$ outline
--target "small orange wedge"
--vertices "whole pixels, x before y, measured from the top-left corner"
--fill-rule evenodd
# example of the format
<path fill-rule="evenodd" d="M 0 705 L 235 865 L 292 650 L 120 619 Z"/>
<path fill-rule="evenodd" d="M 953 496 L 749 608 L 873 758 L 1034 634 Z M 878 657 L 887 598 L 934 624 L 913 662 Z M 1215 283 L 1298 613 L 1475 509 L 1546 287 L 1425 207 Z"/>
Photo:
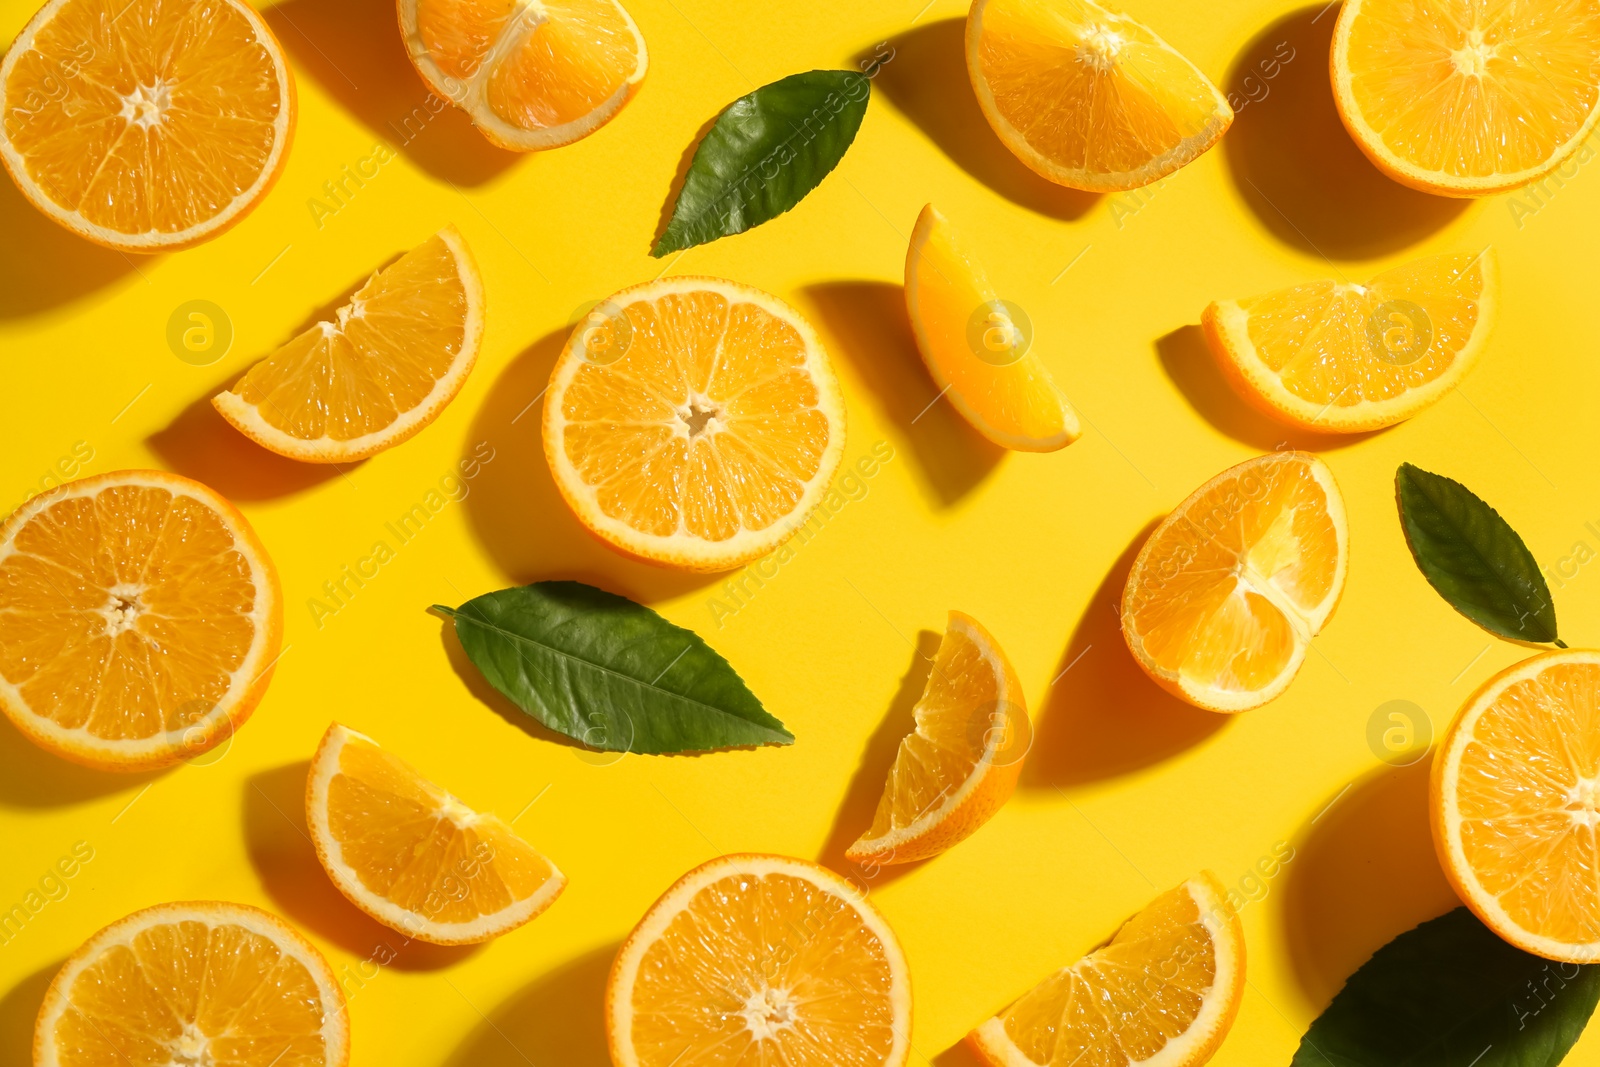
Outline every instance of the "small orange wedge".
<path fill-rule="evenodd" d="M 1004 448 L 1028 451 L 1055 451 L 1076 440 L 1081 433 L 1078 416 L 1032 348 L 1032 330 L 1014 305 L 997 297 L 982 266 L 959 244 L 953 228 L 931 204 L 923 209 L 910 240 L 905 269 L 905 289 L 908 311 L 920 351 L 932 377 L 964 417 L 987 438 Z"/>
<path fill-rule="evenodd" d="M 243 0 L 49 0 L 25 27 L 0 62 L 0 158 L 25 197 L 48 217 L 82 237 L 125 252 L 174 251 L 213 238 L 241 220 L 266 194 L 286 165 L 297 112 L 294 84 L 284 53 L 263 19 Z"/>
<path fill-rule="evenodd" d="M 316 324 L 255 365 L 232 388 L 213 397 L 213 405 L 236 429 L 271 451 L 306 463 L 355 462 L 397 445 L 429 426 L 461 389 L 475 362 L 482 338 L 484 300 L 481 279 L 469 250 L 454 226 L 446 228 L 375 274 L 338 313 L 335 321 Z"/>
<path fill-rule="evenodd" d="M 329 727 L 312 761 L 307 784 L 307 823 L 321 863 L 339 890 L 361 910 L 401 933 L 433 944 L 454 945 L 487 941 L 525 924 L 548 908 L 565 887 L 566 877 L 495 815 L 475 812 L 365 736 L 335 724 Z"/>
<path fill-rule="evenodd" d="M 969 1035 L 968 1044 L 989 1067 L 1043 1067 L 1047 1065 L 1113 1067 L 1158 1063 L 1162 1067 L 1199 1067 L 1215 1054 L 1234 1022 L 1245 986 L 1246 951 L 1242 926 L 1219 881 L 1205 872 L 1159 897 L 1122 926 L 1108 943 L 1047 979 Z"/>
<path fill-rule="evenodd" d="M 846 851 L 847 858 L 863 866 L 911 862 L 934 857 L 969 836 L 993 816 L 1012 794 L 1033 736 L 1021 686 L 1005 654 L 990 634 L 971 617 L 953 610 L 920 701 L 914 706 L 915 730 L 902 740 L 870 829 Z"/>
<path fill-rule="evenodd" d="M 1185 500 L 1153 531 L 1135 559 L 1123 595 L 1121 615 L 1124 638 L 1138 663 L 1153 680 L 1180 698 L 1213 712 L 1238 712 L 1259 706 L 1282 694 L 1299 670 L 1312 641 L 1331 615 L 1342 593 L 1348 564 L 1348 530 L 1343 499 L 1327 464 L 1307 452 L 1282 452 L 1246 460 L 1211 479 Z"/>
<path fill-rule="evenodd" d="M 559 147 L 584 138 L 615 117 L 637 92 L 649 66 L 645 42 L 629 13 L 615 0 L 538 0 L 529 4 L 506 0 L 398 0 L 399 25 L 413 64 L 432 93 L 466 110 L 479 130 L 496 146 L 517 152 Z"/>

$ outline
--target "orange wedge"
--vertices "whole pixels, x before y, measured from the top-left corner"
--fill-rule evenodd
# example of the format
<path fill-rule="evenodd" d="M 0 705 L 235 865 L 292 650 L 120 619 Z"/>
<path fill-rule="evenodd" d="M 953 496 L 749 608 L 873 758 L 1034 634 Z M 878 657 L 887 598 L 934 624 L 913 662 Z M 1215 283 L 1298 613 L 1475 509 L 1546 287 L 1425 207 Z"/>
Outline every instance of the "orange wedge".
<path fill-rule="evenodd" d="M 1087 0 L 974 0 L 966 21 L 967 67 L 980 107 L 1002 142 L 1027 166 L 1054 183 L 1090 191 L 1119 191 L 1146 185 L 1184 166 L 1215 144 L 1231 123 L 1234 115 L 1223 94 L 1196 66 L 1141 23 Z"/>
<path fill-rule="evenodd" d="M 89 939 L 65 963 L 47 991 L 36 1025 L 33 1062 L 38 1067 L 155 1067 L 159 1065 L 227 1065 L 231 1067 L 344 1067 L 349 1057 L 349 1032 L 345 998 L 326 960 L 310 942 L 277 917 L 253 907 L 226 902 L 180 902 L 143 909 L 112 924 Z"/>
<path fill-rule="evenodd" d="M 285 166 L 296 117 L 295 87 L 284 53 L 262 18 L 243 0 L 49 0 L 25 27 L 0 62 L 0 158 L 25 197 L 42 212 L 76 234 L 109 247 L 132 252 L 172 251 L 211 239 L 238 222 L 264 197 Z"/>
<path fill-rule="evenodd" d="M 481 279 L 470 252 L 455 227 L 447 227 L 378 272 L 337 313 L 335 321 L 316 324 L 255 365 L 232 388 L 212 398 L 215 408 L 238 430 L 272 452 L 305 462 L 336 463 L 361 460 L 401 443 L 428 426 L 461 389 L 476 360 L 482 337 L 484 300 Z"/>
<path fill-rule="evenodd" d="M 608 981 L 605 1010 L 609 1046 L 615 1067 L 682 1067 L 687 1064 L 754 1065 L 783 1063 L 787 1067 L 901 1067 L 910 1057 L 911 995 L 906 961 L 894 934 L 864 894 L 832 872 L 803 860 L 763 855 L 729 855 L 694 869 L 672 886 L 644 916 L 619 951 Z"/>
<path fill-rule="evenodd" d="M 1330 617 L 1342 593 L 1348 564 L 1348 530 L 1343 499 L 1327 464 L 1307 452 L 1283 452 L 1250 459 L 1209 480 L 1178 506 L 1151 534 L 1134 561 L 1124 592 L 1121 612 L 1123 635 L 1137 662 L 1153 680 L 1180 698 L 1213 712 L 1238 712 L 1259 706 L 1282 694 L 1299 670 L 1312 640 Z"/>
<path fill-rule="evenodd" d="M 846 851 L 847 858 L 863 866 L 911 862 L 936 856 L 972 834 L 995 814 L 1012 794 L 1033 736 L 1020 684 L 1004 652 L 990 634 L 970 616 L 952 611 L 922 696 L 913 709 L 916 729 L 902 740 L 870 829 Z"/>
<path fill-rule="evenodd" d="M 923 209 L 911 238 L 905 267 L 907 306 L 919 349 L 932 377 L 964 417 L 987 438 L 1005 448 L 1029 451 L 1055 451 L 1077 439 L 1081 431 L 1076 413 L 1032 348 L 1032 328 L 1016 306 L 997 298 L 981 265 L 962 248 L 946 218 L 930 204 Z"/>
<path fill-rule="evenodd" d="M 566 877 L 495 815 L 475 812 L 365 736 L 336 724 L 330 725 L 312 761 L 307 784 L 307 822 L 318 856 L 333 882 L 351 902 L 377 920 L 416 939 L 444 946 L 489 941 L 526 923 L 544 911 L 565 888 Z"/>
<path fill-rule="evenodd" d="M 1398 182 L 1436 195 L 1477 196 L 1513 189 L 1548 174 L 1588 139 L 1600 114 L 1600 83 L 1594 72 L 1600 61 L 1600 10 L 1583 0 L 1521 0 L 1517 3 L 1444 0 L 1421 5 L 1411 0 L 1344 0 L 1335 29 L 1331 57 L 1333 91 L 1339 113 L 1354 140 L 1377 167 Z"/>
<path fill-rule="evenodd" d="M 556 485 L 582 525 L 611 546 L 640 559 L 694 571 L 730 570 L 772 551 L 802 526 L 827 491 L 843 455 L 845 407 L 831 364 L 813 329 L 793 308 L 759 289 L 713 278 L 675 277 L 628 288 L 598 305 L 576 328 L 553 369 L 544 402 L 544 448 Z"/>
<path fill-rule="evenodd" d="M 1487 926 L 1512 945 L 1550 959 L 1578 963 L 1600 962 L 1600 839 L 1600 651 L 1561 650 L 1532 657 L 1499 673 L 1470 697 L 1439 743 L 1433 760 L 1429 796 L 1434 840 L 1443 869 L 1459 896 Z"/>
<path fill-rule="evenodd" d="M 433 94 L 466 110 L 482 134 L 499 147 L 518 152 L 559 147 L 586 137 L 616 116 L 637 91 L 649 67 L 645 42 L 629 13 L 615 0 L 539 0 L 530 4 L 503 0 L 398 0 L 399 25 L 413 64 Z"/>
<path fill-rule="evenodd" d="M 1324 279 L 1247 299 L 1218 301 L 1205 310 L 1202 320 L 1208 344 L 1230 384 L 1253 406 L 1294 426 L 1322 432 L 1363 432 L 1409 419 L 1453 388 L 1475 367 L 1486 346 L 1497 308 L 1497 274 L 1491 249 L 1478 255 L 1452 254 L 1421 259 L 1380 274 L 1364 286 Z"/>
<path fill-rule="evenodd" d="M 68 483 L 28 500 L 0 528 L 0 708 L 29 739 L 69 760 L 104 769 L 134 771 L 169 765 L 222 744 L 248 718 L 265 691 L 282 642 L 282 597 L 276 570 L 247 521 L 229 502 L 198 482 L 160 471 L 118 471 Z"/>
<path fill-rule="evenodd" d="M 1107 1067 L 1160 1063 L 1161 1067 L 1198 1067 L 1215 1055 L 1237 1015 L 1245 983 L 1246 953 L 1242 926 L 1220 882 L 1207 871 L 1162 895 L 1123 925 L 1107 944 L 1050 977 L 969 1035 L 968 1044 L 989 1067 L 1038 1067 L 1079 1064 Z"/>

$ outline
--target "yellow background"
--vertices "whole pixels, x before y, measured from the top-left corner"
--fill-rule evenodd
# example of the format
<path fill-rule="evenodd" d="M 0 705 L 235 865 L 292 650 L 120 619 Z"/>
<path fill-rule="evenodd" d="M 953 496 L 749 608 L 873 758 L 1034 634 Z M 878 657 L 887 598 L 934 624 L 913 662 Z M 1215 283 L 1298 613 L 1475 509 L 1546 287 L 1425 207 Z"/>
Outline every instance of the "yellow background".
<path fill-rule="evenodd" d="M 0 907 L 8 908 L 80 840 L 95 856 L 0 954 L 0 1062 L 24 1063 L 32 1020 L 50 975 L 83 938 L 129 911 L 169 899 L 226 898 L 274 909 L 310 934 L 351 988 L 355 1064 L 393 1066 L 604 1065 L 600 997 L 614 947 L 671 880 L 716 854 L 747 849 L 838 859 L 866 822 L 948 608 L 967 610 L 998 635 L 1024 681 L 1038 736 L 1017 795 L 984 830 L 940 859 L 872 881 L 870 895 L 902 938 L 914 976 L 916 1063 L 969 1064 L 960 1036 L 1052 970 L 1083 954 L 1150 897 L 1205 867 L 1233 886 L 1284 841 L 1295 853 L 1246 907 L 1250 987 L 1218 1064 L 1281 1064 L 1348 973 L 1391 936 L 1452 906 L 1424 824 L 1426 762 L 1391 770 L 1367 746 L 1368 717 L 1390 699 L 1420 704 L 1438 732 L 1477 684 L 1528 652 L 1490 637 L 1445 606 L 1413 568 L 1396 522 L 1391 477 L 1403 460 L 1460 478 L 1505 513 L 1545 567 L 1600 539 L 1595 303 L 1600 184 L 1584 167 L 1552 195 L 1441 201 L 1389 184 L 1358 156 L 1333 112 L 1325 68 L 1334 11 L 1266 0 L 1126 3 L 1246 105 L 1219 147 L 1153 190 L 1102 199 L 1051 188 L 1007 155 L 978 115 L 960 57 L 961 0 L 631 0 L 652 56 L 643 92 L 613 123 L 573 147 L 517 158 L 490 148 L 453 109 L 405 145 L 399 123 L 424 100 L 385 0 L 285 0 L 266 11 L 297 72 L 301 118 L 287 169 L 272 194 L 237 229 L 193 251 L 134 260 L 84 244 L 37 215 L 0 181 L 1 512 L 12 508 L 81 442 L 94 453 L 84 473 L 157 465 L 202 479 L 240 504 L 277 560 L 286 599 L 286 652 L 263 704 L 221 758 L 135 779 L 69 767 L 0 726 Z M 663 271 L 729 276 L 781 295 L 818 323 L 842 376 L 849 407 L 848 461 L 887 441 L 895 457 L 736 613 L 713 618 L 723 582 L 628 563 L 585 536 L 559 501 L 540 453 L 538 395 L 577 308 Z M 1122 645 L 1113 606 L 1146 527 L 1215 472 L 1286 440 L 1320 450 L 1349 501 L 1352 561 L 1343 602 L 1286 696 L 1231 721 L 1180 704 L 1143 679 Z M 578 578 L 636 597 L 709 638 L 799 740 L 789 749 L 606 761 L 545 736 L 464 670 L 430 605 L 550 576 Z M 1491 245 L 1500 253 L 1504 310 L 1488 356 L 1464 386 L 1408 424 L 1359 439 L 1307 440 L 1247 412 L 1211 368 L 1195 325 L 1205 304 L 1325 275 L 1357 281 L 1414 255 Z M 487 281 L 487 333 L 478 369 L 441 419 L 411 442 L 343 472 L 299 466 L 253 448 L 212 414 L 206 399 L 389 258 L 451 221 L 466 235 Z M 348 907 L 317 868 L 299 809 L 306 758 L 332 719 L 367 732 L 474 805 L 498 811 L 568 872 L 571 886 L 546 915 L 494 944 L 460 952 L 411 947 L 377 973 L 363 962 L 402 940 Z M 899 290 L 908 231 L 930 199 L 959 226 L 1004 293 L 1032 315 L 1040 352 L 1085 418 L 1084 439 L 1053 455 L 1000 455 L 959 422 L 918 364 Z M 797 70 L 851 66 L 886 40 L 893 49 L 856 142 L 837 171 L 795 210 L 760 229 L 658 262 L 646 254 L 697 131 L 734 97 Z M 306 604 L 483 441 L 496 457 L 372 582 L 318 628 Z M 192 298 L 224 307 L 236 337 L 221 363 L 195 368 L 167 348 L 167 317 Z M 1563 635 L 1575 646 L 1600 641 L 1600 568 L 1573 561 L 1556 596 Z M 319 226 L 308 202 L 381 142 L 396 156 Z M 0 36 L 9 39 L 33 13 L 34 0 L 0 0 Z M 1589 1033 L 1569 1062 L 1600 1063 L 1600 1034 Z"/>

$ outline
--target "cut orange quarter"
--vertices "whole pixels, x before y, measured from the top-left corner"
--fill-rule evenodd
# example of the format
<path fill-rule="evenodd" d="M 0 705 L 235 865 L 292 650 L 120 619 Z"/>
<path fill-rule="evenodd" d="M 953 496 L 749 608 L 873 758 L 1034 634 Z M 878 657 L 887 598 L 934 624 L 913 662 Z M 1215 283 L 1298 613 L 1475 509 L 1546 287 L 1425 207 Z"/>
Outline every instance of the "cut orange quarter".
<path fill-rule="evenodd" d="M 1453 254 L 1424 258 L 1382 273 L 1363 286 L 1323 279 L 1247 299 L 1218 301 L 1205 310 L 1202 321 L 1209 347 L 1233 388 L 1259 410 L 1298 427 L 1323 432 L 1365 432 L 1403 421 L 1440 399 L 1472 370 L 1485 350 L 1497 309 L 1497 277 L 1492 250 L 1477 254 Z"/>
<path fill-rule="evenodd" d="M 528 4 L 503 0 L 398 0 L 400 28 L 414 66 L 433 93 L 467 111 L 475 125 L 492 143 L 515 152 L 555 148 L 586 137 L 616 116 L 637 91 L 649 67 L 645 42 L 629 13 L 615 0 L 537 0 Z"/>
<path fill-rule="evenodd" d="M 1342 594 L 1348 563 L 1348 531 L 1344 502 L 1328 465 L 1308 452 L 1285 452 L 1256 457 L 1226 470 L 1200 487 L 1155 528 L 1134 561 L 1121 602 L 1122 631 L 1131 653 L 1150 678 L 1184 700 L 1213 712 L 1237 712 L 1260 706 L 1284 692 L 1300 668 L 1314 636 L 1322 629 Z"/>
<path fill-rule="evenodd" d="M 1054 183 L 1090 191 L 1120 191 L 1146 185 L 1184 166 L 1215 144 L 1231 123 L 1234 115 L 1222 93 L 1196 66 L 1141 23 L 1087 0 L 974 0 L 966 21 L 967 67 L 980 107 L 1002 142 L 1027 166 Z"/>
<path fill-rule="evenodd" d="M 830 871 L 803 860 L 763 855 L 734 855 L 718 858 L 686 874 L 646 913 L 619 951 L 607 985 L 605 1012 L 609 1046 L 615 1067 L 670 1067 L 701 1063 L 743 1067 L 782 1063 L 788 1067 L 901 1067 L 910 1055 L 911 995 L 907 965 L 895 936 L 865 894 Z"/>
<path fill-rule="evenodd" d="M 543 912 L 565 888 L 565 876 L 497 816 L 474 811 L 365 736 L 335 724 L 329 727 L 312 761 L 307 784 L 307 822 L 318 856 L 333 882 L 350 901 L 377 920 L 409 936 L 435 944 L 452 945 L 486 941 L 517 928 Z"/>
<path fill-rule="evenodd" d="M 1600 112 L 1600 10 L 1586 0 L 1528 0 L 1516 3 L 1439 0 L 1422 5 L 1410 0 L 1344 0 L 1337 22 L 1331 51 L 1331 75 L 1337 109 L 1354 140 L 1379 169 L 1403 184 L 1438 195 L 1477 196 L 1508 190 L 1540 178 L 1556 168 L 1591 135 Z"/>
<path fill-rule="evenodd" d="M 458 393 L 475 363 L 482 337 L 484 296 L 478 269 L 463 239 L 452 225 L 374 274 L 332 321 L 319 322 L 252 367 L 231 389 L 212 398 L 215 408 L 241 432 L 269 450 L 299 461 L 322 463 L 354 462 L 395 446 L 427 427 Z"/>
<path fill-rule="evenodd" d="M 226 902 L 179 902 L 147 908 L 119 920 L 94 935 L 68 959 L 48 989 L 35 1026 L 34 1067 L 150 1067 L 185 1064 L 237 1067 L 344 1067 L 349 1057 L 349 1030 L 345 999 L 326 960 L 311 943 L 279 918 L 257 908 Z"/>
<path fill-rule="evenodd" d="M 200 483 L 161 471 L 120 471 L 69 482 L 27 501 L 0 528 L 0 709 L 33 741 L 65 758 L 103 769 L 135 771 L 169 765 L 222 744 L 248 718 L 265 691 L 282 642 L 282 599 L 277 572 L 247 521 L 230 503 Z"/>
<path fill-rule="evenodd" d="M 1488 927 L 1514 946 L 1549 959 L 1585 964 L 1600 961 L 1600 845 L 1595 827 L 1600 826 L 1600 651 L 1562 650 L 1534 656 L 1494 676 L 1467 701 L 1435 751 L 1430 782 L 1431 824 L 1440 862 L 1458 895 Z"/>
<path fill-rule="evenodd" d="M 936 856 L 972 834 L 999 810 L 1013 792 L 1033 735 L 1020 684 L 1005 654 L 993 637 L 969 615 L 952 611 L 922 696 L 913 709 L 915 729 L 902 740 L 870 829 L 846 851 L 848 860 L 865 865 L 912 862 Z"/>
<path fill-rule="evenodd" d="M 1078 416 L 1034 351 L 1032 326 L 1018 307 L 997 297 L 982 267 L 959 243 L 952 227 L 930 203 L 921 213 L 910 241 L 905 270 L 907 307 L 920 353 L 933 378 L 960 413 L 988 439 L 1005 448 L 1030 451 L 1057 451 L 1081 435 Z"/>
<path fill-rule="evenodd" d="M 286 164 L 296 116 L 294 84 L 284 53 L 262 18 L 243 0 L 133 0 L 90 0 L 49 0 L 26 26 L 0 62 L 0 157 L 25 197 L 47 216 L 82 237 L 123 251 L 156 252 L 185 248 L 216 236 L 239 221 L 263 198 Z"/>
<path fill-rule="evenodd" d="M 1156 1063 L 1166 1067 L 1199 1067 L 1215 1054 L 1234 1022 L 1245 986 L 1246 953 L 1242 926 L 1219 881 L 1205 872 L 1157 898 L 1122 926 L 1108 943 L 1052 976 L 968 1035 L 969 1044 L 989 1067 L 1068 1067 L 1073 1064 L 1109 1067 Z"/>
<path fill-rule="evenodd" d="M 556 485 L 580 522 L 601 540 L 634 557 L 687 570 L 726 571 L 764 555 L 797 532 L 826 493 L 843 456 L 845 407 L 830 361 L 812 327 L 792 307 L 758 289 L 710 277 L 665 278 L 625 290 L 596 306 L 574 331 L 553 369 L 544 401 L 544 447 Z"/>

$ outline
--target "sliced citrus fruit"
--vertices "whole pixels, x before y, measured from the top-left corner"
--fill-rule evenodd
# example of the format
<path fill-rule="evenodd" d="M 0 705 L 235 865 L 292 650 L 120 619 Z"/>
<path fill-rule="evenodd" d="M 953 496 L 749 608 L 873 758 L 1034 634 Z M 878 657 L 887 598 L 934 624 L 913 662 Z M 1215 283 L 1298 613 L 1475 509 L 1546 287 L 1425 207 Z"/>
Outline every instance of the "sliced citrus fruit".
<path fill-rule="evenodd" d="M 813 328 L 793 308 L 767 293 L 738 283 L 703 277 L 674 277 L 626 289 L 598 305 L 578 325 L 553 368 L 544 403 L 544 447 L 557 487 L 582 524 L 603 541 L 632 556 L 690 571 L 730 570 L 767 553 L 799 529 L 827 491 L 843 455 L 845 407 L 831 364 Z"/>
<path fill-rule="evenodd" d="M 496 815 L 480 813 L 468 807 L 365 736 L 335 723 L 329 727 L 312 761 L 307 784 L 307 821 L 319 859 L 336 886 L 350 901 L 377 920 L 409 936 L 435 944 L 452 945 L 489 941 L 526 923 L 544 911 L 565 888 L 566 877 Z"/>
<path fill-rule="evenodd" d="M 1226 470 L 1200 487 L 1158 525 L 1137 555 L 1124 590 L 1121 613 L 1123 636 L 1138 663 L 1152 679 L 1182 699 L 1213 712 L 1237 712 L 1260 706 L 1284 692 L 1300 668 L 1313 637 L 1322 629 L 1342 594 L 1348 563 L 1348 530 L 1343 499 L 1327 464 L 1307 452 L 1283 452 L 1253 458 Z"/>
<path fill-rule="evenodd" d="M 400 28 L 414 66 L 433 93 L 467 111 L 475 125 L 493 144 L 516 152 L 560 147 L 587 136 L 616 116 L 637 91 L 649 67 L 645 42 L 629 13 L 614 0 L 398 0 Z"/>
<path fill-rule="evenodd" d="M 933 378 L 960 413 L 987 438 L 1005 448 L 1029 451 L 1055 451 L 1077 439 L 1081 432 L 1077 415 L 1032 348 L 1032 328 L 1017 306 L 997 297 L 981 264 L 968 255 L 943 215 L 930 204 L 922 211 L 910 241 L 905 270 L 905 288 L 908 311 L 921 354 Z"/>
<path fill-rule="evenodd" d="M 1323 279 L 1252 298 L 1214 302 L 1201 317 L 1208 344 L 1230 384 L 1255 408 L 1296 426 L 1324 432 L 1362 432 L 1388 426 L 1411 417 L 1455 387 L 1473 369 L 1485 349 L 1497 308 L 1497 277 L 1493 253 L 1453 254 L 1423 258 L 1382 273 L 1363 286 Z"/>
<path fill-rule="evenodd" d="M 1445 0 L 1422 5 L 1410 0 L 1346 0 L 1338 16 L 1331 53 L 1331 73 L 1336 106 L 1351 136 L 1376 166 L 1396 181 L 1432 194 L 1473 197 L 1512 189 L 1548 174 L 1590 136 L 1600 112 L 1600 84 L 1594 73 L 1600 62 L 1600 11 L 1584 0 L 1530 0 L 1518 3 Z"/>
<path fill-rule="evenodd" d="M 68 959 L 48 989 L 35 1026 L 34 1063 L 37 1067 L 149 1067 L 185 1064 L 254 1067 L 341 1067 L 349 1061 L 349 1037 L 345 998 L 327 961 L 310 942 L 279 918 L 257 908 L 227 902 L 178 902 L 146 908 L 115 922 L 90 938 Z"/>
<path fill-rule="evenodd" d="M 1141 23 L 1087 0 L 974 0 L 966 21 L 967 67 L 980 107 L 1002 142 L 1026 165 L 1053 183 L 1090 191 L 1117 191 L 1146 185 L 1184 166 L 1215 144 L 1231 123 L 1234 115 L 1223 94 L 1196 66 Z"/>
<path fill-rule="evenodd" d="M 199 483 L 166 472 L 133 470 L 88 477 L 55 488 L 24 503 L 0 528 L 0 708 L 29 739 L 67 759 L 104 769 L 133 771 L 166 766 L 227 741 L 249 716 L 267 688 L 282 638 L 282 595 L 274 565 L 245 518 L 222 497 Z"/>
<path fill-rule="evenodd" d="M 1600 838 L 1600 651 L 1563 649 L 1532 657 L 1497 674 L 1467 700 L 1435 751 L 1430 782 L 1431 824 L 1441 865 L 1459 896 L 1487 926 L 1516 947 L 1550 959 L 1579 963 L 1600 962 Z"/>
<path fill-rule="evenodd" d="M 913 709 L 915 729 L 902 740 L 870 829 L 846 851 L 847 859 L 865 865 L 911 862 L 936 856 L 972 834 L 994 815 L 1012 794 L 1033 737 L 1020 683 L 1006 656 L 992 636 L 970 616 L 952 610 L 922 696 Z"/>
<path fill-rule="evenodd" d="M 361 460 L 401 443 L 428 426 L 461 389 L 476 360 L 482 337 L 484 300 L 481 279 L 468 247 L 454 227 L 447 227 L 378 272 L 337 313 L 337 319 L 316 324 L 255 365 L 233 387 L 213 398 L 214 407 L 237 429 L 270 451 L 304 462 L 333 463 Z"/>
<path fill-rule="evenodd" d="M 284 53 L 262 18 L 243 0 L 49 0 L 26 26 L 0 62 L 0 158 L 27 200 L 49 217 L 80 236 L 123 251 L 156 252 L 183 248 L 213 238 L 239 221 L 263 198 L 285 166 L 296 117 L 294 84 Z"/>
<path fill-rule="evenodd" d="M 1215 875 L 1203 873 L 1159 897 L 1126 922 L 1107 944 L 1050 977 L 968 1035 L 968 1043 L 990 1067 L 1037 1067 L 1078 1064 L 1100 1067 L 1159 1064 L 1163 1067 L 1197 1067 L 1212 1058 L 1230 1029 L 1238 1011 L 1245 983 L 1246 953 L 1242 925 Z"/>
<path fill-rule="evenodd" d="M 834 873 L 809 862 L 778 856 L 745 854 L 720 857 L 686 874 L 652 906 L 620 949 L 608 981 L 605 1012 L 610 1051 L 616 1067 L 668 1067 L 699 1063 L 735 1065 L 784 1064 L 788 1067 L 897 1067 L 909 1061 L 911 996 L 907 966 L 896 937 L 863 893 Z"/>

